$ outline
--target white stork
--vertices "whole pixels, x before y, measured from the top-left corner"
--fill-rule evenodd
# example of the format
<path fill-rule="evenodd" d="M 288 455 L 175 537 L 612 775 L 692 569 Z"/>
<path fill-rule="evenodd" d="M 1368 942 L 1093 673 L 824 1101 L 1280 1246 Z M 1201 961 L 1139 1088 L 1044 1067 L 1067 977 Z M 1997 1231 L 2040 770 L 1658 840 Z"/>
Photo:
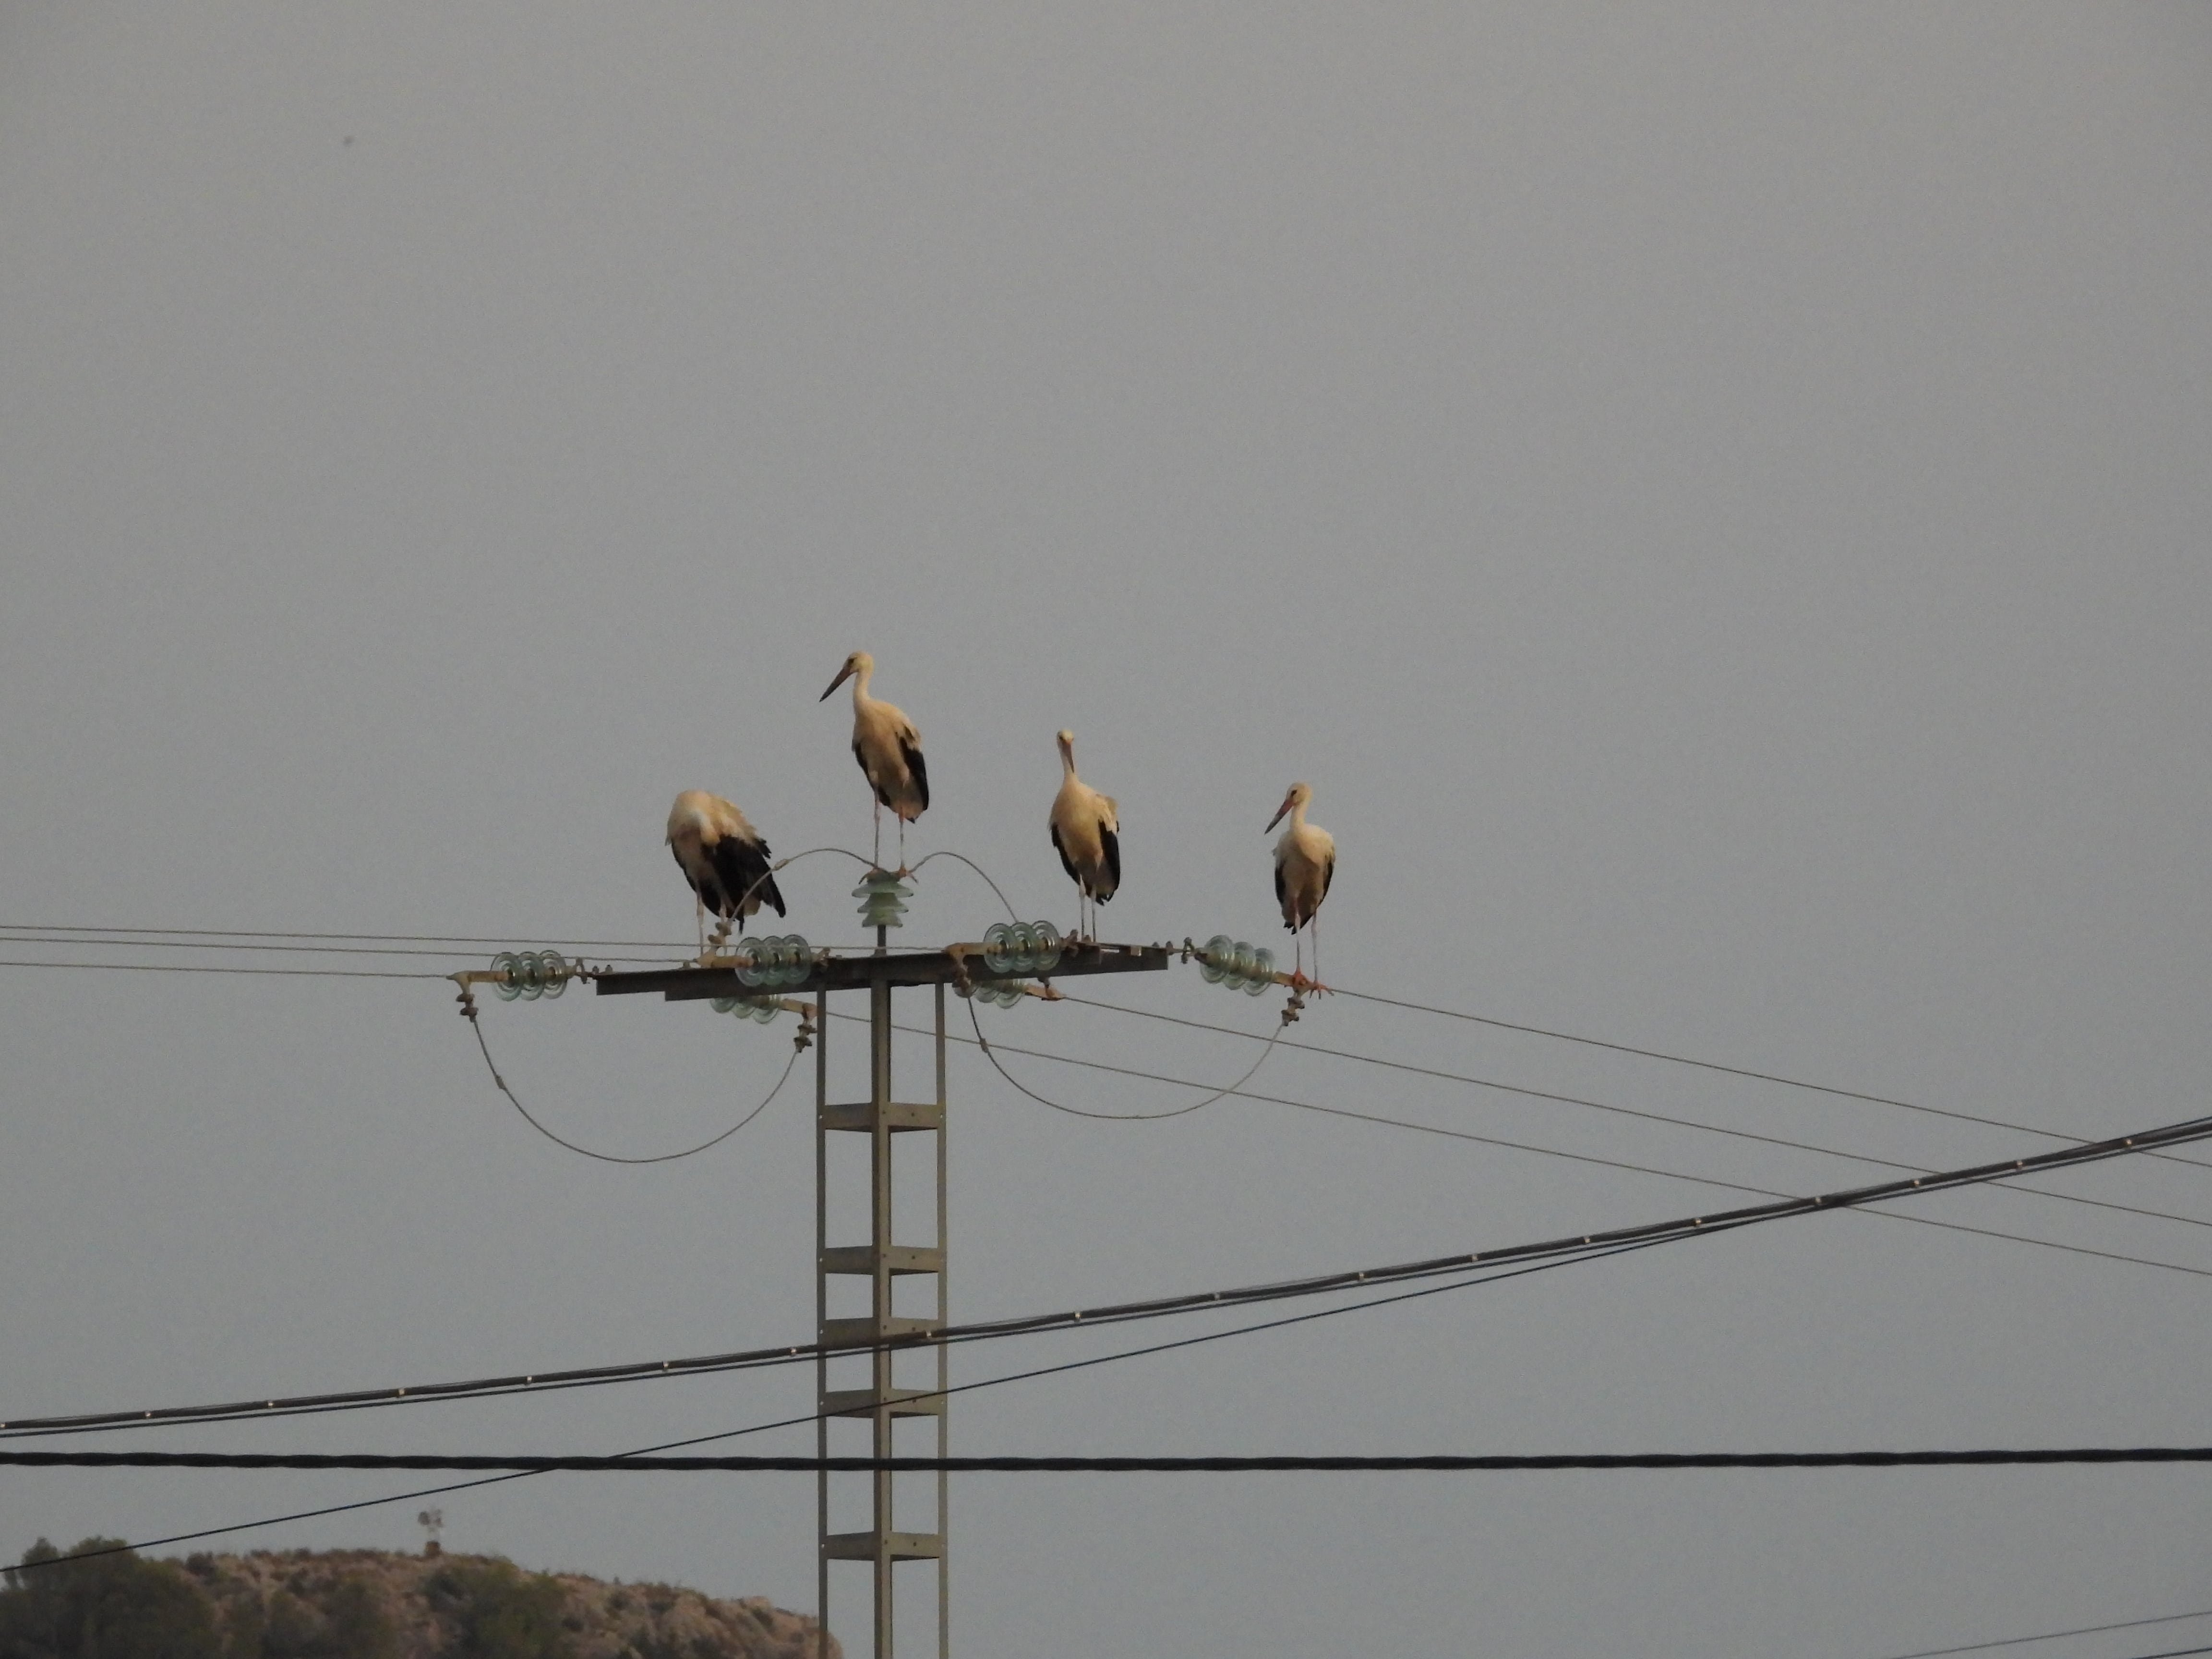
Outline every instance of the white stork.
<path fill-rule="evenodd" d="M 1110 901 L 1118 888 L 1121 872 L 1118 844 L 1118 811 L 1115 800 L 1079 781 L 1073 756 L 1073 733 L 1063 728 L 1056 736 L 1063 766 L 1063 780 L 1048 814 L 1051 838 L 1068 877 L 1079 885 L 1079 909 L 1086 898 L 1094 906 Z M 1078 934 L 1086 935 L 1079 915 Z M 1095 928 L 1095 908 L 1091 925 Z"/>
<path fill-rule="evenodd" d="M 702 956 L 707 949 L 703 915 L 709 908 L 726 921 L 737 921 L 757 913 L 765 902 L 782 917 L 786 905 L 773 877 L 768 845 L 733 803 L 707 792 L 688 789 L 677 796 L 667 822 L 666 841 L 693 891 Z"/>
<path fill-rule="evenodd" d="M 1292 784 L 1267 827 L 1271 830 L 1288 813 L 1291 821 L 1274 848 L 1275 889 L 1286 928 L 1297 934 L 1302 927 L 1313 926 L 1316 946 L 1316 984 L 1318 981 L 1317 910 L 1326 896 L 1332 881 L 1336 856 L 1334 840 L 1326 830 L 1305 822 L 1305 810 L 1311 798 L 1310 787 L 1303 781 Z M 1303 975 L 1302 955 L 1297 958 L 1296 974 Z"/>
<path fill-rule="evenodd" d="M 875 796 L 876 863 L 880 866 L 880 811 L 888 806 L 898 818 L 901 866 L 903 872 L 903 832 L 906 823 L 918 818 L 929 805 L 928 783 L 919 732 L 903 711 L 868 694 L 874 663 L 866 651 L 853 652 L 819 700 L 825 701 L 848 678 L 853 678 L 854 726 L 852 744 L 854 754 Z"/>

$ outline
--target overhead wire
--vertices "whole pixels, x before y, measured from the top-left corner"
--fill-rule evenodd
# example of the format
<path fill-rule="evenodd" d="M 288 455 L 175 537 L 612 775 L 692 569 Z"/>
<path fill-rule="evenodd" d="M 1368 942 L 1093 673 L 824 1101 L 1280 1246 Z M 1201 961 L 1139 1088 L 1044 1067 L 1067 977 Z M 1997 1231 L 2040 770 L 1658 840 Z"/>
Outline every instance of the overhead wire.
<path fill-rule="evenodd" d="M 426 970 L 325 969 L 301 967 L 258 967 L 167 963 L 147 963 L 13 959 L 0 959 L 0 967 L 167 973 L 422 980 L 445 980 L 448 975 Z"/>
<path fill-rule="evenodd" d="M 1027 1097 L 1054 1110 L 1080 1118 L 1120 1121 L 1158 1121 L 1187 1115 L 1240 1091 L 1267 1060 L 1274 1047 L 1274 1036 L 1269 1036 L 1259 1056 L 1235 1082 L 1212 1091 L 1189 1105 L 1158 1112 L 1108 1113 L 1070 1106 L 1036 1092 L 1008 1073 L 993 1051 L 993 1045 L 982 1036 L 972 998 L 967 1003 L 975 1046 L 1005 1081 Z M 1285 1027 L 1278 1024 L 1277 1036 Z"/>
<path fill-rule="evenodd" d="M 572 948 L 641 949 L 678 951 L 687 948 L 687 941 L 623 939 L 613 940 L 562 938 L 525 938 L 514 935 L 432 935 L 397 933 L 310 932 L 295 930 L 245 930 L 78 926 L 71 924 L 0 924 L 0 936 L 27 932 L 106 935 L 136 934 L 194 939 L 368 941 L 380 944 L 449 944 L 483 946 L 530 945 L 548 947 L 564 945 Z"/>
<path fill-rule="evenodd" d="M 153 1423 L 227 1420 L 592 1386 L 655 1376 L 706 1374 L 784 1365 L 830 1355 L 935 1347 L 1111 1324 L 1427 1279 L 1704 1237 L 1799 1215 L 1865 1208 L 1896 1199 L 1982 1185 L 2021 1170 L 2069 1167 L 2212 1138 L 2212 1116 L 2147 1130 L 2134 1135 L 2018 1159 L 1807 1196 L 1784 1195 L 1737 1209 L 1493 1249 L 1089 1308 L 951 1325 L 886 1340 L 805 1343 L 719 1354 L 400 1388 L 182 1407 L 11 1420 L 0 1424 L 0 1439 L 146 1425 Z M 2179 1267 L 2176 1270 L 2211 1277 L 2206 1270 Z"/>
<path fill-rule="evenodd" d="M 2022 1123 L 1662 1050 L 1333 985 L 1331 995 L 1830 1096 L 2080 1144 L 2083 1138 Z M 642 949 L 681 951 L 685 942 L 669 940 L 520 938 L 511 935 L 459 935 L 196 928 L 131 927 L 72 924 L 0 924 L 0 944 L 11 935 L 32 933 L 106 935 L 137 934 L 190 939 L 362 941 L 381 944 L 568 946 L 572 949 Z M 990 885 L 1011 916 L 1015 912 L 994 878 L 965 855 L 942 849 L 922 859 L 916 871 L 938 856 L 953 857 L 966 864 Z M 845 848 L 824 848 L 808 852 L 836 851 L 865 863 L 866 860 Z M 0 966 L 57 966 L 67 964 L 0 962 Z M 1166 1020 L 1174 1018 L 1124 1008 L 1121 1011 Z M 1291 1044 L 1327 1053 L 1320 1044 Z M 778 862 L 777 869 L 808 854 Z"/>
<path fill-rule="evenodd" d="M 50 935 L 0 934 L 0 944 L 49 944 L 94 948 L 277 952 L 295 954 L 429 957 L 447 961 L 477 953 L 453 949 L 379 945 L 319 945 L 271 942 L 243 942 L 214 945 L 198 940 L 152 939 L 83 939 Z M 622 957 L 611 960 L 643 963 L 664 962 L 665 957 Z"/>
<path fill-rule="evenodd" d="M 2035 1127 L 1902 1099 L 1812 1082 L 1799 1079 L 1474 1013 L 1436 1006 L 1332 985 L 1329 993 L 1365 1002 L 1442 1017 L 1514 1032 L 1649 1059 L 1838 1097 L 2027 1133 L 2044 1138 L 2080 1142 L 2082 1138 Z"/>
<path fill-rule="evenodd" d="M 966 866 L 988 886 L 1006 910 L 1010 919 L 1018 921 L 1019 918 L 1013 907 L 994 879 L 977 863 L 965 855 L 948 849 L 940 849 L 927 855 L 914 866 L 911 873 L 916 875 L 932 861 L 939 857 L 951 858 Z"/>
<path fill-rule="evenodd" d="M 1232 1090 L 1234 1097 L 1564 1159 L 1771 1198 L 1789 1196 L 1778 1189 L 1538 1145 L 1239 1089 Z M 1890 1219 L 2203 1277 L 2212 1277 L 2210 1269 L 1929 1217 L 1892 1212 L 1869 1212 Z M 1210 1083 L 1002 1043 L 1005 1052 L 1188 1088 L 1212 1089 Z M 2157 1218 L 2188 1220 L 2191 1218 L 2086 1198 L 2073 1200 L 2094 1207 L 2120 1210 Z M 2042 1189 L 1991 1183 L 2002 1190 L 2035 1193 L 2046 1197 L 2072 1198 Z M 894 1029 L 929 1036 L 929 1028 L 900 1024 Z M 830 1018 L 860 1022 L 865 1017 L 833 1013 Z M 950 1033 L 950 1041 L 970 1044 L 974 1040 Z M 1152 1115 L 1155 1118 L 1182 1115 L 1171 1112 Z M 1073 1109 L 1060 1108 L 1075 1115 L 1088 1115 Z"/>
<path fill-rule="evenodd" d="M 1480 1287 L 1585 1261 L 1635 1252 L 1662 1240 L 1630 1242 L 1575 1256 L 1550 1260 L 1346 1304 L 1005 1374 L 930 1391 L 927 1397 L 939 1399 L 1009 1383 L 1031 1380 L 1304 1323 L 1343 1313 L 1424 1298 L 1456 1290 Z M 15 1571 L 27 1571 L 69 1561 L 187 1542 L 532 1478 L 535 1472 L 517 1472 L 364 1499 L 130 1543 L 118 1544 L 24 1564 Z M 638 1449 L 627 1455 L 645 1455 L 819 1422 L 825 1413 L 819 1411 Z"/>
<path fill-rule="evenodd" d="M 0 1466 L 40 1468 L 556 1473 L 1226 1473 L 1739 1471 L 1742 1470 L 2212 1464 L 2212 1445 L 1774 1452 L 1493 1454 L 1322 1454 L 837 1455 L 765 1455 L 264 1453 L 121 1451 L 0 1452 Z"/>
<path fill-rule="evenodd" d="M 495 1085 L 531 1127 L 549 1139 L 572 1152 L 600 1162 L 632 1166 L 658 1164 L 695 1156 L 721 1144 L 748 1126 L 767 1109 L 786 1085 L 804 1048 L 804 1042 L 794 1042 L 793 1051 L 774 1085 L 758 1103 L 731 1126 L 706 1140 L 681 1151 L 651 1156 L 634 1157 L 607 1154 L 582 1146 L 559 1134 L 535 1116 L 504 1079 L 490 1054 L 480 1019 L 472 1017 L 467 1021 L 476 1037 Z"/>
<path fill-rule="evenodd" d="M 1281 1046 L 1292 1051 L 1316 1054 L 1525 1097 L 1628 1116 L 1668 1125 L 1897 1170 L 1925 1173 L 1931 1167 L 1675 1115 L 1433 1068 L 1284 1037 Z M 1280 1030 L 1263 1039 L 1258 1033 L 1064 993 L 1057 1000 L 1080 1006 L 1255 1041 L 1274 1042 Z M 2212 1229 L 2212 1220 L 2046 1189 L 2002 1183 L 2001 1189 Z M 2164 1155 L 2177 1162 L 2197 1163 L 2200 1161 Z M 1038 1056 L 1079 1063 L 1064 1056 Z"/>
<path fill-rule="evenodd" d="M 2212 1608 L 2190 1613 L 2122 1621 L 1938 1649 L 1917 1650 L 1909 1654 L 1890 1656 L 1888 1659 L 1947 1659 L 1953 1656 L 2060 1639 L 2071 1637 L 2144 1627 L 2212 1616 Z"/>

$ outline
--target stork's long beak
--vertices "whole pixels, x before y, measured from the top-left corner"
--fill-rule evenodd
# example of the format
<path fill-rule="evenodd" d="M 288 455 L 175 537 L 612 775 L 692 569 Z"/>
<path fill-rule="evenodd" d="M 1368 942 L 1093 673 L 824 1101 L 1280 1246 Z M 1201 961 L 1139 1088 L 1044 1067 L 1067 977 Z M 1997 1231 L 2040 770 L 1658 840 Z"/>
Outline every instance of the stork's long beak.
<path fill-rule="evenodd" d="M 1291 800 L 1287 795 L 1284 801 L 1266 827 L 1267 830 L 1271 831 L 1290 811 L 1292 804 Z"/>
<path fill-rule="evenodd" d="M 817 701 L 824 701 L 854 672 L 849 663 L 842 668 Z"/>

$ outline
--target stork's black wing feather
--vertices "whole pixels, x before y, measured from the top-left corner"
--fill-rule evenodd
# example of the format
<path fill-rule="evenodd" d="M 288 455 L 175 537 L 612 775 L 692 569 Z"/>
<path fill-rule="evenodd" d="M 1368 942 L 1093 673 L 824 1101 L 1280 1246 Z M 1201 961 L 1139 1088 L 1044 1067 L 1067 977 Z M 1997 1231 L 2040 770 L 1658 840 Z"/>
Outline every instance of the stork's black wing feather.
<path fill-rule="evenodd" d="M 763 903 L 771 904 L 780 916 L 785 913 L 780 894 L 775 892 L 766 843 L 726 835 L 706 849 L 725 894 L 716 913 L 726 917 L 736 915 L 740 908 L 756 909 Z"/>
<path fill-rule="evenodd" d="M 1051 825 L 1050 832 L 1052 842 L 1060 857 L 1064 870 L 1071 880 L 1076 882 L 1080 890 L 1083 884 L 1081 876 L 1069 857 L 1063 844 L 1058 825 Z"/>
<path fill-rule="evenodd" d="M 1279 908 L 1284 913 L 1286 930 L 1295 931 L 1297 925 L 1291 918 L 1285 878 L 1281 862 L 1278 860 L 1274 872 L 1274 889 Z"/>
<path fill-rule="evenodd" d="M 915 784 L 921 810 L 927 810 L 929 805 L 929 788 L 925 759 L 917 742 L 910 739 L 907 734 L 902 733 L 899 738 L 901 752 L 905 764 Z"/>
<path fill-rule="evenodd" d="M 1333 851 L 1324 867 L 1322 899 L 1326 898 L 1332 883 L 1336 860 Z M 1316 909 L 1320 902 L 1316 901 Z"/>
<path fill-rule="evenodd" d="M 1102 827 L 1100 831 L 1105 865 L 1110 884 L 1104 893 L 1092 895 L 1097 902 L 1109 902 L 1118 887 L 1121 878 L 1121 865 L 1117 834 L 1115 830 Z"/>

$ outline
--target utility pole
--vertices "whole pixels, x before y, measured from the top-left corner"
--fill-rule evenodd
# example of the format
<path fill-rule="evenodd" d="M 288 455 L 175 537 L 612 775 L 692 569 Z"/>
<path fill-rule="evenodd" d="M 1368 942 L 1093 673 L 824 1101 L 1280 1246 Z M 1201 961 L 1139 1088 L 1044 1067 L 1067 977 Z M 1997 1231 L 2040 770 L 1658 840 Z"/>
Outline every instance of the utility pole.
<path fill-rule="evenodd" d="M 946 990 L 1011 1003 L 1026 990 L 1048 998 L 1054 977 L 1165 969 L 1176 953 L 1170 946 L 1069 942 L 1045 923 L 994 926 L 981 942 L 893 955 L 886 940 L 912 894 L 896 872 L 873 870 L 854 892 L 877 944 L 865 955 L 811 949 L 797 939 L 740 941 L 732 957 L 683 968 L 593 975 L 599 994 L 659 993 L 670 1001 L 766 1002 L 811 1013 L 816 1041 L 816 1260 L 817 1449 L 830 1455 L 833 1423 L 866 1422 L 872 1457 L 893 1456 L 897 1424 L 934 1419 L 938 1456 L 948 1455 L 949 1350 L 932 1339 L 948 1323 Z M 897 1620 L 894 1570 L 900 1562 L 936 1562 L 938 1659 L 950 1659 L 949 1476 L 937 1472 L 933 1531 L 900 1531 L 895 1478 L 888 1470 L 841 1478 L 870 1482 L 866 1529 L 834 1531 L 832 1477 L 824 1470 L 817 1482 L 817 1619 L 823 1653 L 828 1650 L 832 1561 L 870 1565 L 873 1659 L 894 1659 Z M 900 1101 L 892 1084 L 893 992 L 929 988 L 933 1000 L 933 1099 Z M 833 1099 L 829 1069 L 830 994 L 865 991 L 868 999 L 868 1090 L 865 1101 Z M 929 1242 L 901 1243 L 895 1231 L 895 1152 L 903 1136 L 933 1135 L 934 1225 Z M 866 1242 L 832 1242 L 836 1146 L 867 1137 Z M 933 1305 L 927 1313 L 900 1313 L 894 1291 L 901 1280 L 933 1279 Z M 908 1349 L 934 1352 L 934 1382 L 901 1385 L 895 1362 Z M 866 1312 L 832 1315 L 840 1287 L 866 1282 Z M 832 1388 L 832 1370 L 866 1362 L 865 1385 Z M 811 1004 L 775 997 L 776 990 L 811 998 Z"/>

